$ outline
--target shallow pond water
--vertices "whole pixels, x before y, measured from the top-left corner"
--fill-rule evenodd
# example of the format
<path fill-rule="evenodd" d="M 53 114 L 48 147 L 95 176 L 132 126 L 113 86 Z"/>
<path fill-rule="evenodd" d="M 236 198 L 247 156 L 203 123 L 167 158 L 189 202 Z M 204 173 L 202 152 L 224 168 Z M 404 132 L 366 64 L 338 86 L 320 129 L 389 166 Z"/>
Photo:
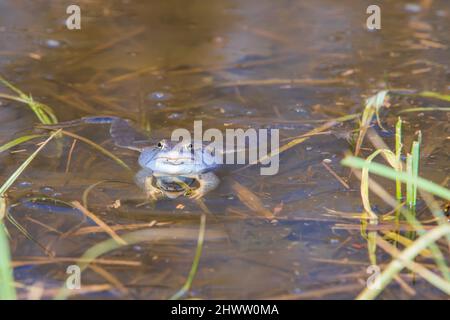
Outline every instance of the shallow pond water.
<path fill-rule="evenodd" d="M 349 0 L 281 1 L 124 1 L 78 1 L 82 11 L 82 30 L 68 30 L 65 26 L 65 6 L 51 1 L 5 1 L 0 4 L 0 74 L 35 99 L 52 107 L 60 122 L 94 115 L 114 115 L 130 119 L 156 137 L 166 137 L 176 128 L 193 129 L 193 120 L 202 120 L 204 128 L 268 128 L 279 129 L 281 144 L 309 131 L 332 119 L 362 111 L 364 99 L 380 90 L 395 88 L 449 92 L 450 3 L 446 1 L 384 1 L 382 7 L 382 29 L 369 32 L 365 27 L 370 1 Z M 206 211 L 206 236 L 197 274 L 187 297 L 204 299 L 287 298 L 354 298 L 365 286 L 369 262 L 366 240 L 360 235 L 360 222 L 350 215 L 362 211 L 358 179 L 338 163 L 351 148 L 348 138 L 357 126 L 354 121 L 331 126 L 324 134 L 312 137 L 281 154 L 279 173 L 273 176 L 261 176 L 258 166 L 228 166 L 219 172 L 221 185 L 203 198 L 204 206 L 185 198 L 148 204 L 142 191 L 134 184 L 132 175 L 112 160 L 82 142 L 66 137 L 51 142 L 26 170 L 8 193 L 8 210 L 41 246 L 31 241 L 9 224 L 16 282 L 42 290 L 41 297 L 52 298 L 67 278 L 66 269 L 88 249 L 111 237 L 79 212 L 62 202 L 82 201 L 85 190 L 106 179 L 89 192 L 87 207 L 121 235 L 132 230 L 159 229 L 163 234 L 104 254 L 82 273 L 82 290 L 73 293 L 73 297 L 108 298 L 167 299 L 180 289 L 186 280 L 194 257 L 201 214 Z M 420 175 L 438 183 L 445 183 L 449 173 L 449 112 L 404 113 L 406 143 L 410 143 L 416 130 L 422 130 L 425 143 Z M 25 105 L 10 100 L 0 100 L 0 144 L 33 131 L 38 119 Z M 135 173 L 138 169 L 136 152 L 115 147 L 106 126 L 83 126 L 69 130 L 100 144 L 126 162 Z M 412 275 L 405 273 L 404 278 L 416 292 L 406 291 L 395 282 L 382 293 L 381 299 L 442 298 L 442 294 L 422 281 L 412 282 Z M 388 145 L 393 146 L 393 129 L 398 112 L 405 108 L 439 105 L 434 99 L 396 99 L 381 116 L 388 133 L 379 130 Z M 36 142 L 29 142 L 0 155 L 0 177 L 3 182 L 36 148 Z M 391 208 L 373 196 L 378 212 L 389 212 Z M 18 290 L 21 298 L 31 297 L 39 291 L 24 288 Z M 324 158 L 328 167 L 348 182 L 348 188 L 336 179 L 323 164 Z M 391 260 L 380 249 L 376 255 L 381 266 Z M 266 210 L 276 215 L 268 221 L 262 213 Z M 44 197 L 58 199 L 61 203 L 36 200 Z M 377 178 L 391 192 L 393 184 Z M 362 150 L 367 154 L 373 146 L 367 142 Z"/>

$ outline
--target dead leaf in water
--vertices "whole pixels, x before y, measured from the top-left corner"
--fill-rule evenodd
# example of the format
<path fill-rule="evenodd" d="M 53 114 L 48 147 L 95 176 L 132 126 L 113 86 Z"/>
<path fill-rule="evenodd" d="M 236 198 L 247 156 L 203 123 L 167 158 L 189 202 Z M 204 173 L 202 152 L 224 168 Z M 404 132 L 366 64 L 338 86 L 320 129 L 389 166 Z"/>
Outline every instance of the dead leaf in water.
<path fill-rule="evenodd" d="M 266 208 L 264 206 L 260 198 L 247 188 L 236 181 L 232 181 L 231 186 L 242 203 L 252 211 L 255 213 L 268 219 L 273 219 L 274 215 Z"/>

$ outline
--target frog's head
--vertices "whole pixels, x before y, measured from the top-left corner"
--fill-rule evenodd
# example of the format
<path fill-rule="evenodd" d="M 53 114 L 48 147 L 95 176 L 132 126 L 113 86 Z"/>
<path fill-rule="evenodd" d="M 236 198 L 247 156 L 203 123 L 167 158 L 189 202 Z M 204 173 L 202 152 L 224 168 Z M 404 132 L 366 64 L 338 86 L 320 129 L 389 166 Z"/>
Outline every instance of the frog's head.
<path fill-rule="evenodd" d="M 198 148 L 195 143 L 187 142 L 173 142 L 169 140 L 161 140 L 156 146 L 143 149 L 139 158 L 139 163 L 141 167 L 152 170 L 154 173 L 172 175 L 188 175 L 204 173 L 212 170 L 217 167 L 214 155 L 205 148 L 200 143 Z"/>

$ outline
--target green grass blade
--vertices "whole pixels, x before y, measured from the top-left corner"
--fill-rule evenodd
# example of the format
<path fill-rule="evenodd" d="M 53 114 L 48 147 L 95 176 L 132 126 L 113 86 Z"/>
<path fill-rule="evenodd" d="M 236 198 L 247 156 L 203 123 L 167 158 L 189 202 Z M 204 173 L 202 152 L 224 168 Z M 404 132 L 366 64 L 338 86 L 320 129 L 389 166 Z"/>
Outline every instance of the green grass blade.
<path fill-rule="evenodd" d="M 0 199 L 1 203 L 0 208 L 2 211 L 0 214 L 1 219 L 0 220 L 0 298 L 9 299 L 15 299 L 15 288 L 11 289 L 11 285 L 13 282 L 13 273 L 10 261 L 10 254 L 7 236 L 3 218 L 6 216 L 6 206 L 4 197 L 5 193 L 36 156 L 59 131 L 56 131 L 35 151 L 23 162 L 5 182 L 0 188 Z"/>
<path fill-rule="evenodd" d="M 399 117 L 395 127 L 395 151 L 396 159 L 398 166 L 397 171 L 400 172 L 402 171 L 401 154 L 403 145 L 402 144 L 402 121 L 400 117 Z M 400 180 L 396 179 L 396 198 L 399 203 L 403 202 L 402 201 L 402 184 Z"/>
<path fill-rule="evenodd" d="M 414 178 L 416 181 L 419 173 L 420 159 L 420 139 L 419 137 L 419 141 L 414 141 L 412 145 L 412 174 Z M 415 209 L 416 206 L 417 200 L 417 183 L 413 183 L 412 188 L 412 205 Z"/>
<path fill-rule="evenodd" d="M 417 183 L 417 187 L 442 198 L 450 201 L 450 190 L 430 181 L 420 177 L 414 178 L 414 177 L 403 172 L 396 172 L 395 170 L 383 165 L 376 163 L 368 163 L 363 159 L 357 157 L 349 156 L 340 161 L 342 165 L 355 168 L 360 169 L 367 167 L 369 170 L 371 172 L 389 179 L 394 180 L 398 179 L 404 183 L 410 182 Z"/>
<path fill-rule="evenodd" d="M 413 181 L 409 179 L 406 183 L 406 202 L 408 206 L 409 210 L 413 208 Z M 406 163 L 406 172 L 409 176 L 413 177 L 413 159 L 411 154 L 407 154 Z"/>
<path fill-rule="evenodd" d="M 1 153 L 20 144 L 36 138 L 46 136 L 44 135 L 25 135 L 8 142 L 1 146 L 0 147 L 0 153 Z"/>
<path fill-rule="evenodd" d="M 425 91 L 421 92 L 417 95 L 424 97 L 428 97 L 437 99 L 450 102 L 450 95 L 446 95 L 430 91 Z"/>
<path fill-rule="evenodd" d="M 16 170 L 6 181 L 0 188 L 0 196 L 3 196 L 6 191 L 15 181 L 26 168 L 42 149 L 46 146 L 48 142 L 54 138 L 61 130 L 58 130 L 51 134 L 48 139 L 43 142 L 39 147 L 39 148 L 30 155 Z"/>
<path fill-rule="evenodd" d="M 171 297 L 168 299 L 173 300 L 177 300 L 183 297 L 190 289 L 194 278 L 197 272 L 198 267 L 200 258 L 202 253 L 204 239 L 206 223 L 206 216 L 203 214 L 200 221 L 200 228 L 198 238 L 196 251 L 192 265 L 187 279 L 185 283 L 182 288 Z"/>
<path fill-rule="evenodd" d="M 426 112 L 437 111 L 450 112 L 450 108 L 448 107 L 418 107 L 414 108 L 409 108 L 399 111 L 398 114 L 414 112 Z"/>
<path fill-rule="evenodd" d="M 0 220 L 0 300 L 16 300 L 16 292 L 14 284 L 13 268 L 11 262 L 11 256 L 9 246 L 8 238 L 6 233 L 5 226 L 2 220 Z M 5 201 L 2 197 L 0 201 Z"/>
<path fill-rule="evenodd" d="M 17 97 L 2 94 L 1 97 L 10 99 L 22 102 L 28 105 L 35 114 L 40 121 L 44 124 L 57 124 L 58 120 L 52 109 L 48 106 L 42 103 L 34 101 L 31 95 L 27 95 L 4 78 L 0 75 L 0 82 L 13 91 L 17 94 Z"/>
<path fill-rule="evenodd" d="M 25 95 L 22 91 L 13 85 L 8 81 L 0 75 L 0 82 L 13 91 L 19 96 Z"/>

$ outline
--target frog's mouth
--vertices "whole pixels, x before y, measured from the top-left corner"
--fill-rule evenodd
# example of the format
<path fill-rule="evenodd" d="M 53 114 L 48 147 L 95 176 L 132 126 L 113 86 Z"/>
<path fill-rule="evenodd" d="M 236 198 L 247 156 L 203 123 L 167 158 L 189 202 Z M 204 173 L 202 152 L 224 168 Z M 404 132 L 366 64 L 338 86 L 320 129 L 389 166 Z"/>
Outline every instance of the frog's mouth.
<path fill-rule="evenodd" d="M 163 161 L 163 162 L 168 164 L 177 166 L 179 165 L 183 165 L 187 163 L 191 163 L 192 161 L 192 159 L 190 158 L 169 158 L 165 157 L 163 158 L 159 158 L 159 160 Z"/>

